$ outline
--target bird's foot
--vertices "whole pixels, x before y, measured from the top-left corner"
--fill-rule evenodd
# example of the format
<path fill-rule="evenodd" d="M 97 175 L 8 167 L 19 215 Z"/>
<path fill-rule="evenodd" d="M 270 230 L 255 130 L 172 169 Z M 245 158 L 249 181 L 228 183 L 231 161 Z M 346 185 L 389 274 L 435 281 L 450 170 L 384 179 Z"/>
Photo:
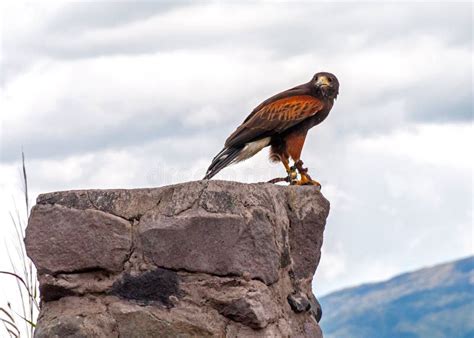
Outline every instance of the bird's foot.
<path fill-rule="evenodd" d="M 312 179 L 308 173 L 308 168 L 304 168 L 303 165 L 303 161 L 301 160 L 297 160 L 294 164 L 294 168 L 296 168 L 300 174 L 301 175 L 301 179 L 295 183 L 298 185 L 311 185 L 316 186 L 320 191 L 321 187 L 321 184 L 317 181 Z"/>
<path fill-rule="evenodd" d="M 295 184 L 300 185 L 310 185 L 315 186 L 319 189 L 317 190 L 321 190 L 321 184 L 317 181 L 312 179 L 309 175 L 305 174 L 301 174 L 301 179 Z"/>
<path fill-rule="evenodd" d="M 321 190 L 321 185 L 318 181 L 314 180 L 310 180 L 305 182 L 306 181 L 301 180 L 296 183 L 298 185 L 303 185 L 314 186 L 319 190 Z"/>
<path fill-rule="evenodd" d="M 273 183 L 286 182 L 290 183 L 290 185 L 296 185 L 298 181 L 297 178 L 298 178 L 298 174 L 296 170 L 296 167 L 292 166 L 287 170 L 288 176 L 283 178 L 275 178 L 267 182 L 269 183 Z"/>

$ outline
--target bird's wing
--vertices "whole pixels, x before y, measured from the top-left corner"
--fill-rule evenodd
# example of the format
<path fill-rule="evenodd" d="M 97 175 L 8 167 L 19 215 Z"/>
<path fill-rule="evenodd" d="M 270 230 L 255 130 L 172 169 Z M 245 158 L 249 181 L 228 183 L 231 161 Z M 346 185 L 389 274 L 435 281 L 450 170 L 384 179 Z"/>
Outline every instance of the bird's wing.
<path fill-rule="evenodd" d="M 270 136 L 275 133 L 280 133 L 290 128 L 309 117 L 313 116 L 324 108 L 324 103 L 315 97 L 308 95 L 296 95 L 275 100 L 263 106 L 258 110 L 253 112 L 244 122 L 226 141 L 226 147 L 241 145 L 254 140 L 265 137 Z"/>
<path fill-rule="evenodd" d="M 246 118 L 243 123 L 247 122 L 250 119 L 259 111 L 264 107 L 271 103 L 284 98 L 301 95 L 309 95 L 309 89 L 306 83 L 301 85 L 297 86 L 279 93 L 267 99 L 261 103 L 256 107 L 253 110 Z"/>

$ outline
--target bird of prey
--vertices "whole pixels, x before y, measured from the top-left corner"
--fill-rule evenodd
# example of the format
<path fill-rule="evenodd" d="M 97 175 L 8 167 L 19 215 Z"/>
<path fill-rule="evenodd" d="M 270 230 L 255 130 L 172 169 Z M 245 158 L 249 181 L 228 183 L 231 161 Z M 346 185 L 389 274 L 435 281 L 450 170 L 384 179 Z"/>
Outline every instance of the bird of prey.
<path fill-rule="evenodd" d="M 291 184 L 302 185 L 317 185 L 320 189 L 320 184 L 309 176 L 307 168 L 303 168 L 303 162 L 300 157 L 308 130 L 323 121 L 328 115 L 339 92 L 339 83 L 335 75 L 325 72 L 319 72 L 308 82 L 275 95 L 266 100 L 256 107 L 244 121 L 227 139 L 223 148 L 214 158 L 208 169 L 204 179 L 210 179 L 225 167 L 231 164 L 245 160 L 253 156 L 265 147 L 270 146 L 270 160 L 283 163 L 288 176 L 284 178 L 271 180 L 270 182 L 286 181 Z M 294 165 L 290 166 L 290 158 L 294 161 Z"/>

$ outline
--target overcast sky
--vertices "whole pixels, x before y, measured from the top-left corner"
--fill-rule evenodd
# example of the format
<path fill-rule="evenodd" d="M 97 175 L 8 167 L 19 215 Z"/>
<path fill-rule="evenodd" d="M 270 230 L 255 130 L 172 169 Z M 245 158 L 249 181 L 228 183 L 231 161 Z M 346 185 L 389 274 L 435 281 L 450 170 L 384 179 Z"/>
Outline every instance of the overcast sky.
<path fill-rule="evenodd" d="M 153 187 L 201 178 L 213 156 L 221 149 L 224 140 L 257 104 L 275 93 L 308 81 L 318 71 L 330 71 L 340 79 L 340 94 L 328 119 L 309 133 L 302 158 L 315 177 L 322 183 L 324 195 L 331 201 L 331 212 L 327 223 L 322 260 L 313 283 L 317 296 L 350 285 L 383 279 L 403 271 L 469 255 L 473 253 L 472 207 L 472 101 L 472 4 L 406 3 L 252 3 L 241 1 L 230 4 L 222 2 L 190 3 L 113 2 L 53 3 L 48 5 L 11 3 L 2 5 L 0 109 L 1 113 L 0 173 L 1 233 L 0 269 L 8 268 L 3 242 L 11 240 L 9 216 L 14 200 L 21 205 L 20 154 L 22 144 L 26 154 L 32 201 L 41 192 L 72 189 Z M 224 170 L 215 178 L 257 182 L 283 175 L 282 166 L 268 163 L 266 150 L 251 160 Z"/>

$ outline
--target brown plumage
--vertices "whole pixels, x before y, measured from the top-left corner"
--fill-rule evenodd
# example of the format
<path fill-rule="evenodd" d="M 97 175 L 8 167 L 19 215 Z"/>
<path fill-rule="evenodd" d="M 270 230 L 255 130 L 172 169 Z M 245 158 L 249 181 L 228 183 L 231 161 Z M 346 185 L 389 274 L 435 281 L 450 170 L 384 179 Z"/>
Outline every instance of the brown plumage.
<path fill-rule="evenodd" d="M 319 184 L 318 182 L 311 180 L 300 158 L 306 135 L 308 130 L 323 121 L 328 115 L 338 94 L 339 88 L 339 83 L 336 77 L 330 73 L 322 72 L 316 74 L 309 82 L 280 93 L 266 100 L 256 107 L 244 121 L 228 138 L 222 151 L 216 155 L 208 169 L 204 179 L 210 179 L 226 166 L 250 158 L 266 146 L 270 146 L 270 158 L 274 161 L 281 161 L 287 170 L 288 176 L 286 180 L 293 184 Z M 289 167 L 289 157 L 295 162 L 295 166 Z M 301 180 L 296 180 L 297 176 L 296 168 L 301 176 Z"/>

